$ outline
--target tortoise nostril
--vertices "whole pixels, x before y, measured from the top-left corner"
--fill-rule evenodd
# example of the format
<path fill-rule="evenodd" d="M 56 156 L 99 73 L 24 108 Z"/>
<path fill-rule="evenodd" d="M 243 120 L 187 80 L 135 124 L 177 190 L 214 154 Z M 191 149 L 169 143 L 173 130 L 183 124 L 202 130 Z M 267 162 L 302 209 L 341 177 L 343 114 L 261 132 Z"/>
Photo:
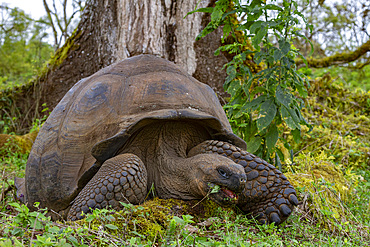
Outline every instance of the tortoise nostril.
<path fill-rule="evenodd" d="M 242 176 L 239 180 L 239 181 L 242 186 L 246 184 L 247 180 L 246 176 Z"/>

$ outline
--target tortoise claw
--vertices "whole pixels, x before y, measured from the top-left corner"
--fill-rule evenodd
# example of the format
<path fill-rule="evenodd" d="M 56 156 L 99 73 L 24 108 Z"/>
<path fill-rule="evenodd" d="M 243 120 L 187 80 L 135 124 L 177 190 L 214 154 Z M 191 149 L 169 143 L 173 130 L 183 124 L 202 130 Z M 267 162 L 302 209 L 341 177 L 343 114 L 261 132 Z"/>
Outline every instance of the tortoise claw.
<path fill-rule="evenodd" d="M 274 212 L 270 214 L 270 221 L 275 223 L 275 225 L 279 225 L 281 222 L 279 215 L 275 212 Z"/>
<path fill-rule="evenodd" d="M 255 215 L 255 218 L 258 222 L 260 224 L 266 224 L 275 223 L 275 225 L 279 225 L 281 222 L 281 218 L 278 211 L 275 211 L 268 214 L 262 213 L 258 213 L 256 217 Z M 274 210 L 276 210 L 275 208 Z"/>
<path fill-rule="evenodd" d="M 291 203 L 296 206 L 299 204 L 297 203 L 299 203 L 297 198 L 296 195 L 292 194 L 290 194 L 288 198 Z"/>
<path fill-rule="evenodd" d="M 288 217 L 290 215 L 292 211 L 286 204 L 282 204 L 279 208 L 279 210 L 283 216 Z"/>
<path fill-rule="evenodd" d="M 267 222 L 266 218 L 264 216 L 262 219 L 261 217 L 258 221 L 259 224 L 266 224 Z"/>
<path fill-rule="evenodd" d="M 256 216 L 255 217 L 261 225 L 262 224 L 266 224 L 275 223 L 275 225 L 278 225 L 285 221 L 290 215 L 292 212 L 293 205 L 292 205 L 288 203 L 288 206 L 287 204 L 275 205 L 266 207 L 265 205 L 263 212 L 256 213 L 252 212 L 251 213 Z M 271 202 L 267 204 L 271 204 Z"/>

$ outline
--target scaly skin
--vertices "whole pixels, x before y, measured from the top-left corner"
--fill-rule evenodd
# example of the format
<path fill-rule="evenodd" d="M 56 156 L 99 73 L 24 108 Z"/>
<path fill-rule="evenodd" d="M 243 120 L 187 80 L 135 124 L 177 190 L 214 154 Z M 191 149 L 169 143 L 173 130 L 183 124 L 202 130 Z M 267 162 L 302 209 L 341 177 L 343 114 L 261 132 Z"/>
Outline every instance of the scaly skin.
<path fill-rule="evenodd" d="M 271 223 L 280 224 L 290 215 L 294 206 L 298 204 L 295 190 L 284 175 L 280 171 L 270 164 L 263 160 L 229 143 L 215 140 L 210 140 L 202 143 L 193 148 L 189 151 L 186 163 L 198 156 L 199 161 L 204 154 L 225 156 L 233 161 L 240 166 L 240 171 L 234 169 L 234 165 L 230 164 L 226 165 L 227 162 L 221 160 L 215 159 L 217 157 L 208 157 L 210 164 L 205 166 L 205 171 L 209 169 L 211 177 L 206 179 L 218 181 L 222 178 L 215 168 L 222 166 L 227 170 L 238 177 L 241 172 L 240 178 L 246 177 L 247 182 L 238 187 L 237 183 L 233 182 L 227 187 L 236 192 L 243 190 L 239 195 L 237 202 L 237 206 L 244 212 L 256 217 L 260 223 Z M 117 209 L 121 208 L 120 201 L 129 203 L 138 204 L 144 201 L 147 190 L 147 172 L 143 163 L 139 157 L 133 154 L 126 153 L 114 157 L 106 161 L 95 175 L 82 190 L 73 202 L 68 214 L 68 219 L 73 220 L 82 218 L 81 212 L 88 213 L 91 208 L 103 208 L 109 206 Z M 188 181 L 194 182 L 200 171 L 193 174 L 189 170 L 188 174 L 192 179 Z M 203 192 L 206 192 L 207 188 L 202 188 Z M 224 193 L 219 193 L 219 196 L 223 197 Z M 222 202 L 222 198 L 218 200 L 215 198 L 216 201 Z M 236 191 L 233 186 L 241 190 Z M 207 177 L 201 177 L 201 181 Z M 244 168 L 245 175 L 242 168 Z"/>
<path fill-rule="evenodd" d="M 143 202 L 147 193 L 147 175 L 145 166 L 137 156 L 133 154 L 121 154 L 110 159 L 105 162 L 96 174 L 87 184 L 78 195 L 72 203 L 72 206 L 68 213 L 67 219 L 72 220 L 82 219 L 82 212 L 86 213 L 90 212 L 90 208 L 104 208 L 108 206 L 111 206 L 116 209 L 122 208 L 119 202 L 138 204 Z"/>
<path fill-rule="evenodd" d="M 154 175 L 157 179 L 154 184 L 158 198 L 197 199 L 202 199 L 210 192 L 212 184 L 220 186 L 221 190 L 216 193 L 212 193 L 209 197 L 220 204 L 226 206 L 237 204 L 236 195 L 244 190 L 247 178 L 242 166 L 225 157 L 215 154 L 208 154 L 202 153 L 193 157 L 187 158 L 172 156 L 168 156 L 167 160 L 169 165 L 175 168 L 172 172 L 167 168 L 164 172 L 157 171 Z M 102 166 L 76 197 L 72 204 L 67 216 L 68 220 L 75 220 L 80 219 L 87 213 L 92 209 L 97 208 L 104 208 L 110 206 L 116 209 L 122 208 L 121 202 L 136 204 L 142 203 L 145 198 L 148 187 L 150 183 L 147 175 L 147 171 L 141 159 L 133 153 L 125 153 L 114 157 L 104 162 Z"/>
<path fill-rule="evenodd" d="M 189 151 L 189 157 L 201 153 L 215 153 L 229 158 L 238 164 L 243 165 L 247 178 L 247 182 L 244 191 L 240 194 L 238 206 L 242 211 L 256 217 L 260 223 L 272 223 L 279 224 L 286 220 L 291 213 L 293 209 L 298 203 L 295 190 L 284 175 L 277 168 L 252 154 L 245 151 L 229 143 L 215 140 L 208 140 L 198 145 Z"/>

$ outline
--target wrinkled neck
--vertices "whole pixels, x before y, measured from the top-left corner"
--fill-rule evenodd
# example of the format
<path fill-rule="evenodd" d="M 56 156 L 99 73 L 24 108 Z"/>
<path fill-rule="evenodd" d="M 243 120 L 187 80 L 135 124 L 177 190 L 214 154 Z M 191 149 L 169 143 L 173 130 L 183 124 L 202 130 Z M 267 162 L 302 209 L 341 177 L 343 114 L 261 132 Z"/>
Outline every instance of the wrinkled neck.
<path fill-rule="evenodd" d="M 183 122 L 169 121 L 167 122 L 159 122 L 143 128 L 135 137 L 133 141 L 128 144 L 123 152 L 131 152 L 139 156 L 143 161 L 147 169 L 148 179 L 148 191 L 154 184 L 155 194 L 161 198 L 170 198 L 195 199 L 191 192 L 190 184 L 194 178 L 195 169 L 187 157 L 187 153 L 191 148 L 205 140 L 210 139 L 210 136 L 205 128 L 190 122 Z"/>

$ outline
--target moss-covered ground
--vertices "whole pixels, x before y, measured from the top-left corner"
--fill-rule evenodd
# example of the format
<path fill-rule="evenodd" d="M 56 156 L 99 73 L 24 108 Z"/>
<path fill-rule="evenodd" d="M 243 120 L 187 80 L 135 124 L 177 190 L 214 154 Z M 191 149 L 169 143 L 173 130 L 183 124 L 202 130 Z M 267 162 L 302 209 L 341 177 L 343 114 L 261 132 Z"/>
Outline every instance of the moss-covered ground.
<path fill-rule="evenodd" d="M 307 106 L 303 113 L 313 126 L 313 130 L 303 129 L 301 143 L 292 144 L 294 153 L 286 152 L 286 163 L 283 167 L 284 172 L 298 191 L 300 204 L 286 222 L 277 227 L 273 225 L 259 225 L 234 209 L 221 208 L 205 198 L 201 203 L 156 199 L 148 201 L 141 205 L 133 205 L 125 204 L 122 211 L 118 212 L 105 209 L 96 210 L 81 221 L 73 222 L 62 221 L 54 222 L 47 218 L 45 208 L 31 213 L 26 206 L 15 201 L 14 176 L 23 176 L 29 148 L 28 141 L 32 136 L 0 136 L 0 141 L 4 139 L 1 149 L 0 172 L 0 246 L 369 246 L 370 238 L 370 92 L 347 89 L 328 75 L 326 75 L 311 82 L 310 95 L 306 100 Z M 21 148 L 15 149 L 18 144 Z"/>

